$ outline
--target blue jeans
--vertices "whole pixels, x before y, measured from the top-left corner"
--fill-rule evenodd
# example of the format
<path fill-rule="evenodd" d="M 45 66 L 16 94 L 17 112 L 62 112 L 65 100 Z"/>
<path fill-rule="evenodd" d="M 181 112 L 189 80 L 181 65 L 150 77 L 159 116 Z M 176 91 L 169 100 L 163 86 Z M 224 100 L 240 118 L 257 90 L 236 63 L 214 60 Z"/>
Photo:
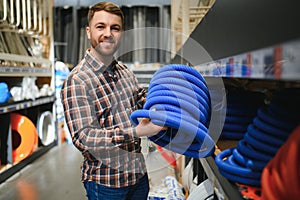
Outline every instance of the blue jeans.
<path fill-rule="evenodd" d="M 137 184 L 130 186 L 119 188 L 112 188 L 104 186 L 92 181 L 83 183 L 86 190 L 87 196 L 89 200 L 147 200 L 148 196 L 149 188 L 148 176 L 147 174 L 141 178 Z"/>

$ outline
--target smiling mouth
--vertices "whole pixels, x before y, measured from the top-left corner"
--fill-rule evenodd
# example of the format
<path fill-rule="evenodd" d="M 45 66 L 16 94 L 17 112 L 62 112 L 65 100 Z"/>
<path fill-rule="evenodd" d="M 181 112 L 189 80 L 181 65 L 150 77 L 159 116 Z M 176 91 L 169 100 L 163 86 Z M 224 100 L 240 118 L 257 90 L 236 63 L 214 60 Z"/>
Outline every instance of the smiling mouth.
<path fill-rule="evenodd" d="M 100 43 L 104 46 L 110 46 L 114 45 L 114 42 L 112 41 L 101 41 Z"/>
<path fill-rule="evenodd" d="M 105 40 L 106 41 L 102 41 L 102 43 L 113 43 L 113 41 L 109 41 Z"/>
<path fill-rule="evenodd" d="M 101 43 L 113 43 L 115 42 L 111 39 L 103 39 L 105 40 L 100 40 Z"/>

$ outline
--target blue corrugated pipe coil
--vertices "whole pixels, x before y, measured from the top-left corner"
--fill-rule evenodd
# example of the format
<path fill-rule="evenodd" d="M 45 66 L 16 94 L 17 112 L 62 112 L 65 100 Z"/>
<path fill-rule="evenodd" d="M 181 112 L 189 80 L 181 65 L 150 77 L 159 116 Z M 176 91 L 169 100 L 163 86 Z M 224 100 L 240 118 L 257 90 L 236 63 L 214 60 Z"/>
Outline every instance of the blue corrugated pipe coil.
<path fill-rule="evenodd" d="M 261 175 L 264 168 L 270 160 L 272 160 L 278 150 L 285 142 L 291 133 L 297 126 L 300 122 L 298 115 L 300 111 L 299 101 L 300 99 L 299 95 L 300 91 L 298 90 L 288 89 L 286 90 L 280 91 L 274 95 L 274 97 L 268 105 L 261 107 L 258 111 L 251 124 L 249 124 L 242 140 L 239 141 L 237 147 L 225 150 L 215 156 L 215 161 L 221 174 L 228 179 L 234 182 L 248 185 L 259 186 L 261 185 Z"/>
<path fill-rule="evenodd" d="M 135 125 L 139 123 L 138 118 L 150 118 L 153 123 L 160 126 L 166 126 L 169 128 L 165 131 L 161 131 L 156 135 L 149 137 L 149 139 L 158 145 L 180 154 L 195 158 L 206 157 L 211 155 L 214 151 L 215 144 L 212 138 L 210 137 L 208 129 L 211 113 L 211 104 L 209 92 L 205 81 L 201 74 L 195 69 L 188 66 L 177 64 L 170 64 L 159 69 L 153 76 L 149 85 L 146 103 L 144 104 L 143 109 L 134 111 L 130 116 L 132 121 Z"/>
<path fill-rule="evenodd" d="M 228 88 L 226 95 L 227 104 L 226 109 L 226 113 L 224 126 L 220 138 L 223 139 L 239 140 L 243 138 L 247 129 L 248 124 L 250 124 L 255 116 L 258 108 L 264 104 L 264 94 L 260 92 L 244 91 L 246 90 L 233 88 Z"/>

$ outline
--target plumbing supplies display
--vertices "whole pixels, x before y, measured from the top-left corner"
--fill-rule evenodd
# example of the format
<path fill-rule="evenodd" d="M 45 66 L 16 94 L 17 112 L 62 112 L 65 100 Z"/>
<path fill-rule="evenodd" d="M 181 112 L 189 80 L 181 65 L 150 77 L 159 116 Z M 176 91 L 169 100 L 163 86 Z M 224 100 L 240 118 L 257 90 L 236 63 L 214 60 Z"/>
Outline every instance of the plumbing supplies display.
<path fill-rule="evenodd" d="M 247 131 L 247 127 L 251 122 L 255 116 L 258 108 L 264 104 L 264 97 L 263 93 L 240 90 L 234 89 L 229 89 L 226 96 L 227 104 L 227 108 L 224 126 L 221 135 L 221 139 L 228 139 L 239 140 L 243 138 L 246 131 Z"/>
<path fill-rule="evenodd" d="M 8 102 L 11 97 L 11 93 L 9 92 L 8 85 L 4 82 L 0 82 L 0 104 L 3 103 L 4 103 Z"/>
<path fill-rule="evenodd" d="M 21 161 L 33 153 L 33 151 L 37 148 L 38 140 L 38 134 L 35 126 L 31 120 L 25 116 L 17 113 L 12 113 L 10 114 L 11 118 L 12 142 L 13 143 L 12 160 L 13 163 L 17 163 Z"/>
<path fill-rule="evenodd" d="M 39 115 L 37 122 L 37 129 L 39 138 L 42 144 L 42 145 L 46 146 L 52 143 L 55 139 L 55 126 L 53 117 L 52 112 L 48 111 L 45 111 Z"/>
<path fill-rule="evenodd" d="M 269 104 L 259 109 L 256 116 L 253 121 L 248 127 L 243 139 L 239 141 L 237 147 L 225 150 L 215 156 L 215 161 L 222 175 L 231 181 L 243 184 L 257 186 L 261 186 L 261 178 L 262 172 L 265 167 L 276 154 L 278 150 L 287 140 L 291 133 L 300 122 L 299 116 L 300 108 L 299 104 L 300 100 L 300 89 L 289 89 L 281 90 L 275 93 Z"/>

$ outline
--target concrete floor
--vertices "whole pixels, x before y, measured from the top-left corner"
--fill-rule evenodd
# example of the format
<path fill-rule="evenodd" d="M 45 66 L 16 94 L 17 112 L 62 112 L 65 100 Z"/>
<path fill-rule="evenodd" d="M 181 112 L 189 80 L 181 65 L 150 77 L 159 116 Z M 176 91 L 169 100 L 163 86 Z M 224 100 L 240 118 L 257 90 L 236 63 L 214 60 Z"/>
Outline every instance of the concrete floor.
<path fill-rule="evenodd" d="M 87 199 L 85 196 L 85 191 L 80 179 L 80 166 L 82 159 L 80 152 L 71 144 L 66 144 L 66 143 L 59 146 L 55 146 L 46 153 L 36 160 L 8 179 L 0 185 L 0 200 L 73 200 L 82 200 Z"/>
<path fill-rule="evenodd" d="M 80 180 L 80 168 L 82 160 L 83 159 L 81 154 L 72 144 L 62 143 L 64 144 L 51 148 L 50 150 L 18 172 L 4 182 L 0 184 L 0 200 L 87 200 L 84 187 Z M 161 188 L 162 180 L 169 175 L 174 175 L 174 170 L 166 161 L 157 150 L 153 152 L 142 152 L 146 154 L 146 163 L 148 170 L 151 190 L 157 188 Z M 148 150 L 149 140 L 144 140 L 142 144 L 144 150 Z"/>

